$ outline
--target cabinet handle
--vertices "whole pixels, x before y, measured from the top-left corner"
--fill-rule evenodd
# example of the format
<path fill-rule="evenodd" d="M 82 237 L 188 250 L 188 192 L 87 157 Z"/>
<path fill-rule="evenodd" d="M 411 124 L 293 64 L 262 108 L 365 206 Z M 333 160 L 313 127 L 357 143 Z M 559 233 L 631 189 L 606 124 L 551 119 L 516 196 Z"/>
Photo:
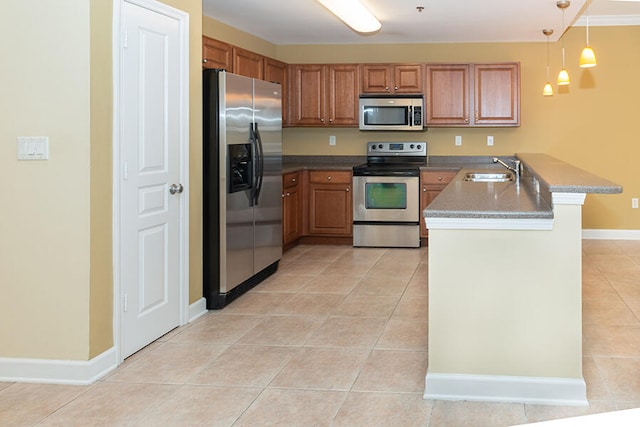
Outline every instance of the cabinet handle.
<path fill-rule="evenodd" d="M 325 120 L 322 118 L 320 120 L 323 124 Z"/>
<path fill-rule="evenodd" d="M 346 192 L 349 192 L 351 190 L 348 188 L 346 188 Z"/>
<path fill-rule="evenodd" d="M 284 192 L 282 195 L 282 198 L 286 197 L 285 196 Z"/>
<path fill-rule="evenodd" d="M 207 63 L 207 59 L 206 58 L 202 60 L 203 63 Z"/>
<path fill-rule="evenodd" d="M 438 176 L 438 181 L 442 181 L 443 179 L 443 177 L 442 176 Z"/>
<path fill-rule="evenodd" d="M 292 193 L 288 192 L 286 194 L 287 197 L 291 195 L 290 194 Z"/>
<path fill-rule="evenodd" d="M 394 90 L 398 90 L 398 87 L 396 86 L 395 85 Z"/>
<path fill-rule="evenodd" d="M 333 121 L 333 119 L 329 119 L 329 122 L 332 123 Z"/>
<path fill-rule="evenodd" d="M 292 178 L 291 181 L 292 182 L 296 182 L 296 178 Z"/>
<path fill-rule="evenodd" d="M 333 177 L 329 176 L 328 175 L 327 180 L 331 180 L 332 178 Z"/>
<path fill-rule="evenodd" d="M 468 117 L 467 119 L 466 117 L 464 120 L 465 123 L 468 123 L 469 121 Z"/>
<path fill-rule="evenodd" d="M 425 192 L 428 190 L 425 188 L 424 187 L 422 191 Z"/>
<path fill-rule="evenodd" d="M 389 91 L 389 87 L 387 86 L 385 86 L 385 90 Z"/>

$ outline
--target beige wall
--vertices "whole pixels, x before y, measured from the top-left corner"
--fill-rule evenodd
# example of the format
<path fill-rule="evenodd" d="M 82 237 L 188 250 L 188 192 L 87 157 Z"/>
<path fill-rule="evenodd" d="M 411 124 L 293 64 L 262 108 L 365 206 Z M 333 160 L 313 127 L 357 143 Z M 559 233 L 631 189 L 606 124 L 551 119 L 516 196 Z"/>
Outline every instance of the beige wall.
<path fill-rule="evenodd" d="M 64 0 L 53 2 L 30 1 L 8 2 L 3 5 L 3 23 L 0 28 L 2 66 L 0 72 L 3 94 L 0 98 L 0 141 L 0 182 L 4 183 L 1 199 L 0 246 L 0 357 L 42 357 L 58 359 L 86 359 L 88 355 L 90 225 L 89 220 L 90 198 L 90 158 L 89 3 L 83 0 Z M 17 136 L 49 136 L 50 161 L 16 161 L 16 140 Z"/>
<path fill-rule="evenodd" d="M 4 4 L 0 35 L 5 42 L 0 45 L 4 65 L 0 67 L 3 95 L 0 99 L 0 113 L 3 119 L 0 131 L 0 182 L 4 182 L 0 223 L 0 357 L 87 360 L 113 346 L 112 229 L 112 1 L 60 0 L 53 2 L 25 1 Z M 201 93 L 200 73 L 202 21 L 201 0 L 163 0 L 163 2 L 190 13 L 190 85 L 191 213 L 190 250 L 195 256 L 191 258 L 190 303 L 201 298 L 201 205 L 200 201 Z M 17 136 L 50 136 L 50 161 L 20 162 L 16 161 L 16 140 Z"/>
<path fill-rule="evenodd" d="M 550 98 L 541 95 L 546 78 L 546 43 L 488 43 L 385 45 L 300 45 L 276 46 L 276 59 L 289 63 L 438 62 L 490 62 L 513 61 L 521 63 L 521 126 L 517 128 L 469 129 L 459 128 L 430 128 L 426 133 L 371 133 L 345 128 L 314 129 L 290 128 L 284 131 L 284 153 L 290 155 L 365 155 L 365 141 L 376 140 L 428 140 L 430 155 L 511 155 L 518 152 L 540 152 L 549 154 L 623 185 L 624 193 L 620 195 L 588 195 L 584 208 L 583 229 L 640 229 L 640 210 L 630 208 L 630 197 L 640 197 L 640 182 L 635 175 L 634 160 L 640 158 L 640 141 L 635 120 L 638 111 L 637 100 L 640 96 L 640 80 L 633 75 L 640 66 L 640 26 L 591 27 L 591 43 L 597 54 L 599 65 L 589 71 L 578 68 L 578 57 L 586 39 L 584 27 L 572 28 L 564 35 L 567 65 L 572 81 L 570 87 Z M 223 35 L 225 41 L 244 47 L 247 35 L 205 17 L 204 33 L 213 37 Z M 552 82 L 559 71 L 561 63 L 561 43 L 552 43 L 550 47 Z M 337 135 L 337 145 L 333 148 L 328 145 L 328 135 Z M 489 135 L 495 136 L 495 146 L 487 147 L 485 138 Z M 463 147 L 454 146 L 454 135 L 462 135 Z"/>

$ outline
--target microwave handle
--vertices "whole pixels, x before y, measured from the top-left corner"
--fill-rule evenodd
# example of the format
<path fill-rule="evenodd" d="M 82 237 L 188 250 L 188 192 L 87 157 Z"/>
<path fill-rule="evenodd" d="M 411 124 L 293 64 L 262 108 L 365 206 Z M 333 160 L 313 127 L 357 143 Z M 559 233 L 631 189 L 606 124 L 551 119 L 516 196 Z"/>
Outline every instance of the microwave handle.
<path fill-rule="evenodd" d="M 409 126 L 413 126 L 413 106 L 409 106 L 408 111 L 408 113 L 407 122 Z"/>

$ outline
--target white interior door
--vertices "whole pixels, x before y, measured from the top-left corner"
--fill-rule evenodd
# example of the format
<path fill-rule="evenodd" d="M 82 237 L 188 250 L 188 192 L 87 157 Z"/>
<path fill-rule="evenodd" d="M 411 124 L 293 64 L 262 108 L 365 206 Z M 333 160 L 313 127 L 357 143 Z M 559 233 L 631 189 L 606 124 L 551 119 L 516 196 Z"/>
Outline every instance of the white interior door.
<path fill-rule="evenodd" d="M 181 61 L 182 46 L 180 21 L 157 11 L 125 1 L 121 4 L 121 26 L 123 30 L 120 55 L 120 82 L 119 201 L 120 217 L 119 225 L 120 328 L 121 358 L 127 357 L 180 324 L 181 314 L 181 291 L 184 263 L 183 228 L 181 222 L 186 220 L 182 179 L 185 175 L 181 158 L 185 141 L 181 130 L 185 124 L 181 123 L 183 103 Z"/>

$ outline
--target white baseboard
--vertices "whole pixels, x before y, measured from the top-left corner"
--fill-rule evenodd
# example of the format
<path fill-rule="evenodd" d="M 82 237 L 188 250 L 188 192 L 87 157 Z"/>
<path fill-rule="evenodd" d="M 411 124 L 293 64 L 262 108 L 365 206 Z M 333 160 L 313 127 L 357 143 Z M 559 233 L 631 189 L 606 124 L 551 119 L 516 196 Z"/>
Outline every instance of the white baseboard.
<path fill-rule="evenodd" d="M 618 230 L 596 229 L 582 229 L 582 235 L 583 239 L 587 239 L 614 240 L 640 240 L 640 230 Z"/>
<path fill-rule="evenodd" d="M 201 298 L 189 306 L 189 323 L 193 321 L 207 313 L 206 304 L 206 298 Z"/>
<path fill-rule="evenodd" d="M 0 358 L 0 381 L 7 382 L 22 382 L 79 385 L 87 385 L 91 384 L 111 371 L 118 366 L 115 348 L 113 347 L 96 357 L 87 361 L 44 359 Z"/>
<path fill-rule="evenodd" d="M 443 400 L 460 400 L 521 403 L 551 405 L 580 406 L 588 406 L 586 395 L 586 384 L 584 380 L 580 379 L 550 378 L 507 376 L 428 373 L 426 377 L 426 383 L 424 395 L 424 399 Z"/>

